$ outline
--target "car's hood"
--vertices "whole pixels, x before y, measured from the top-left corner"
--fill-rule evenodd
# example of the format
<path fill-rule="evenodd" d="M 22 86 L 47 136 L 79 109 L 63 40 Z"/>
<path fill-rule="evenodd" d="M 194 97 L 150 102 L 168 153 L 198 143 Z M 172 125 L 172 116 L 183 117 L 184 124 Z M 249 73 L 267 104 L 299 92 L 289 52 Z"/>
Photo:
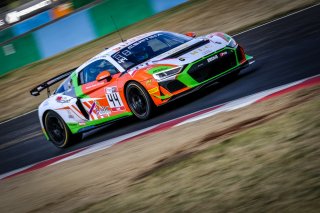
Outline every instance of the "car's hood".
<path fill-rule="evenodd" d="M 193 62 L 207 55 L 225 47 L 228 42 L 220 37 L 218 36 L 213 36 L 210 38 L 203 36 L 194 39 L 177 47 L 166 52 L 149 60 L 130 69 L 129 72 L 139 69 L 148 69 L 148 67 L 153 68 L 158 65 L 162 65 L 164 64 L 168 65 L 170 64 L 180 66 Z"/>

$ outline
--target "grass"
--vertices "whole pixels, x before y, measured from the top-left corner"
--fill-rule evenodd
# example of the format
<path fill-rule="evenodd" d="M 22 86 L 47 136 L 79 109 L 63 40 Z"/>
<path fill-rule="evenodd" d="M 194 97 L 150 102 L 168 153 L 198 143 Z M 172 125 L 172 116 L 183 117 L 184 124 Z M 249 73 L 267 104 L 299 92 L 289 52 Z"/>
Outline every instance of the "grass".
<path fill-rule="evenodd" d="M 204 151 L 192 153 L 171 164 L 156 170 L 151 174 L 136 181 L 123 192 L 102 201 L 84 206 L 75 211 L 92 212 L 318 212 L 320 208 L 320 172 L 319 168 L 320 156 L 320 99 L 315 99 L 306 103 L 297 109 L 289 111 L 277 118 L 243 132 L 220 143 L 211 146 Z"/>
<path fill-rule="evenodd" d="M 154 30 L 165 30 L 174 31 L 182 33 L 190 31 L 194 31 L 199 35 L 217 31 L 221 31 L 231 33 L 235 33 L 254 25 L 309 5 L 319 2 L 319 0 L 295 0 L 297 1 L 285 0 L 278 1 L 270 0 L 259 0 L 255 1 L 249 0 L 227 0 L 223 1 L 209 0 L 190 0 L 189 2 L 154 16 L 123 29 L 121 33 L 125 39 L 143 33 Z M 36 85 L 60 73 L 78 66 L 104 49 L 119 42 L 117 34 L 113 33 L 55 56 L 23 67 L 0 77 L 0 98 L 2 102 L 0 109 L 0 121 L 2 121 L 37 108 L 40 103 L 46 98 L 45 92 L 37 97 L 32 97 L 29 92 Z"/>
<path fill-rule="evenodd" d="M 263 102 L 232 111 L 221 113 L 202 120 L 172 128 L 156 134 L 149 134 L 89 155 L 64 162 L 6 180 L 0 181 L 0 209 L 4 212 L 159 212 L 274 212 L 318 212 L 320 205 L 320 142 L 320 85 L 300 90 Z"/>

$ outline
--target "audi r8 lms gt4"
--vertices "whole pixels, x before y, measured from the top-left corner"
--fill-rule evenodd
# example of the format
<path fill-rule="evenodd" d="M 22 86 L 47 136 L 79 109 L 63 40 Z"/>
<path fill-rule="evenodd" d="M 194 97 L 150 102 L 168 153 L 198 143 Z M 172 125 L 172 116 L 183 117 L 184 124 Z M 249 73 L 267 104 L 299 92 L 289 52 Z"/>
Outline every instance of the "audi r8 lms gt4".
<path fill-rule="evenodd" d="M 103 124 L 115 121 L 133 115 L 142 120 L 149 118 L 156 107 L 174 100 L 205 85 L 227 76 L 235 76 L 252 62 L 253 58 L 245 53 L 242 47 L 229 35 L 219 32 L 197 37 L 192 33 L 181 34 L 163 31 L 156 31 L 140 35 L 120 43 L 105 50 L 75 69 L 61 74 L 39 85 L 30 91 L 33 96 L 39 95 L 42 90 L 47 89 L 49 97 L 40 104 L 38 111 L 39 118 L 44 135 L 56 146 L 62 148 L 67 146 L 82 139 L 82 133 Z M 64 79 L 62 83 L 51 95 L 48 87 Z"/>

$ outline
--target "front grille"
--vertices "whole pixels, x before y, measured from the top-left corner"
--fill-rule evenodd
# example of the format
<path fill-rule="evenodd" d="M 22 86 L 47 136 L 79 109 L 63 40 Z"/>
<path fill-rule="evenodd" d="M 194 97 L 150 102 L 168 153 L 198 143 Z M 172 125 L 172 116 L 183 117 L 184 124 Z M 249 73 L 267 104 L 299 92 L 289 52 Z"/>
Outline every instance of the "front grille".
<path fill-rule="evenodd" d="M 173 80 L 171 81 L 166 81 L 159 83 L 160 85 L 161 86 L 167 90 L 172 93 L 181 89 L 185 88 L 187 86 L 185 85 L 178 80 Z"/>
<path fill-rule="evenodd" d="M 188 74 L 195 80 L 200 83 L 224 72 L 225 71 L 237 65 L 235 53 L 231 50 L 225 50 L 213 56 L 209 57 L 209 58 L 196 63 L 188 70 Z M 213 57 L 217 57 L 210 62 L 207 60 Z"/>

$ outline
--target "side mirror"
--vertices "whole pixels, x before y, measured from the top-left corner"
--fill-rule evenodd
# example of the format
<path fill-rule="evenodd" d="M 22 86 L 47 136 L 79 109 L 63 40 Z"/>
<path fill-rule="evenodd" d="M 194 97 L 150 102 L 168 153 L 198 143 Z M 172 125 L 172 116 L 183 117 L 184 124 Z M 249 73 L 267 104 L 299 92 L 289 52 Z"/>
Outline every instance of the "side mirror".
<path fill-rule="evenodd" d="M 196 33 L 194 32 L 186 32 L 185 35 L 190 37 L 195 38 L 196 37 Z"/>
<path fill-rule="evenodd" d="M 101 74 L 100 72 L 96 78 L 96 81 L 101 81 L 107 79 L 105 80 L 110 81 L 112 77 L 111 76 L 110 72 L 108 71 L 102 71 Z"/>

